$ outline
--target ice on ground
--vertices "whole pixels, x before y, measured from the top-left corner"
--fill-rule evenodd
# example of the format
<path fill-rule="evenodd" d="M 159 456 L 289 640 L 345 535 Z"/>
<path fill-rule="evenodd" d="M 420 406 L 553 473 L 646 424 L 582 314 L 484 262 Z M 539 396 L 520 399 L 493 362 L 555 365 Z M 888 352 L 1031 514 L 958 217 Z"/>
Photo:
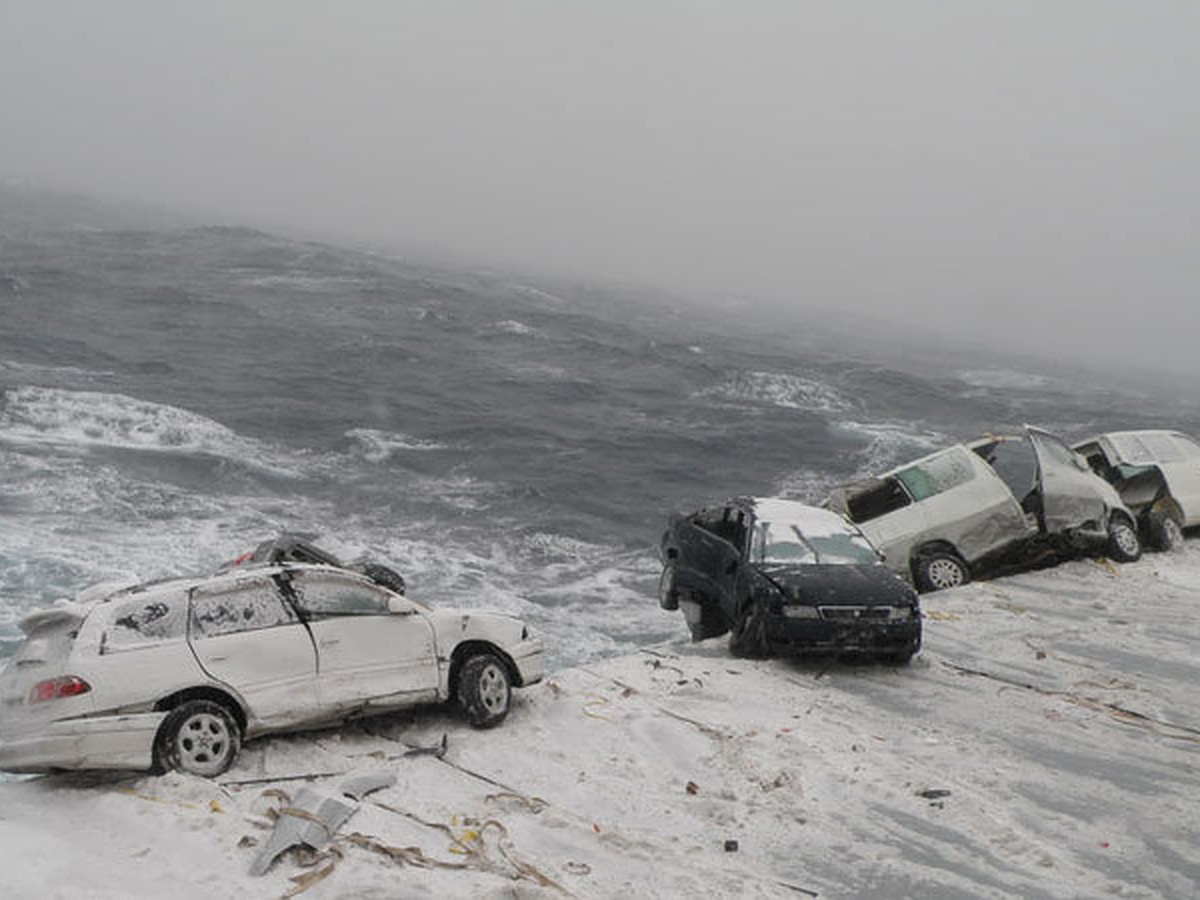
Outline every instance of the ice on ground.
<path fill-rule="evenodd" d="M 321 731 L 252 741 L 219 783 L 172 774 L 160 777 L 58 776 L 0 785 L 0 893 L 6 896 L 158 897 L 167 883 L 176 897 L 277 896 L 306 884 L 305 897 L 385 896 L 770 897 L 1184 897 L 1200 893 L 1199 682 L 1200 547 L 1119 566 L 1091 560 L 925 596 L 927 646 L 910 666 L 734 660 L 720 639 L 691 645 L 681 637 L 631 655 L 559 671 L 532 689 L 517 692 L 510 718 L 496 730 L 473 732 L 451 710 L 431 709 Z M 308 781 L 340 783 L 348 774 L 382 768 L 395 772 L 397 784 L 367 798 L 316 864 L 292 852 L 259 880 L 246 870 L 271 830 L 271 814 Z M 405 755 L 411 748 L 437 747 L 445 735 L 446 755 Z M 683 634 L 679 615 L 662 613 Z"/>

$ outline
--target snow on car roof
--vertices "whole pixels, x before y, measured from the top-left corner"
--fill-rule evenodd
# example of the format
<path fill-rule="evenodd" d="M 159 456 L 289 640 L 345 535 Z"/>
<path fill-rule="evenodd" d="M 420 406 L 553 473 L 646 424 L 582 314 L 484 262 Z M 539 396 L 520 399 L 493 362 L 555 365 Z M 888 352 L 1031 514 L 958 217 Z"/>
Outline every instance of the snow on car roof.
<path fill-rule="evenodd" d="M 759 519 L 775 523 L 786 523 L 794 526 L 806 537 L 830 536 L 851 534 L 857 536 L 860 532 L 846 521 L 842 516 L 829 510 L 809 505 L 801 502 L 776 498 L 753 498 L 755 513 Z"/>

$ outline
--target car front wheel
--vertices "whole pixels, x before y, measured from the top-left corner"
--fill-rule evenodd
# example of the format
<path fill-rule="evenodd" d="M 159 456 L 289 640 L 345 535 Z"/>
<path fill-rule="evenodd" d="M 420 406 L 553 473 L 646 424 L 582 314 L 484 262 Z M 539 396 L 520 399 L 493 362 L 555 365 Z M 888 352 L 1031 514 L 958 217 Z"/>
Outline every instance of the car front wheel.
<path fill-rule="evenodd" d="M 1119 562 L 1133 562 L 1141 557 L 1141 544 L 1136 530 L 1132 524 L 1122 517 L 1115 517 L 1110 520 L 1108 531 L 1109 536 L 1108 545 L 1108 552 L 1110 557 Z"/>
<path fill-rule="evenodd" d="M 161 767 L 210 778 L 225 772 L 233 763 L 240 749 L 241 733 L 238 724 L 226 708 L 216 702 L 205 700 L 196 700 L 183 703 L 166 717 L 160 731 L 159 755 Z"/>
<path fill-rule="evenodd" d="M 770 655 L 770 649 L 766 634 L 766 621 L 759 603 L 751 601 L 740 620 L 736 622 L 730 632 L 729 649 L 734 656 L 745 658 L 764 658 Z"/>
<path fill-rule="evenodd" d="M 921 591 L 927 592 L 948 589 L 966 584 L 971 578 L 966 562 L 954 552 L 939 550 L 921 556 L 917 559 L 914 573 L 917 586 Z"/>
<path fill-rule="evenodd" d="M 458 678 L 458 699 L 471 725 L 480 728 L 487 728 L 499 724 L 507 715 L 511 699 L 511 684 L 508 671 L 503 662 L 494 655 L 485 653 L 470 657 L 463 665 Z"/>

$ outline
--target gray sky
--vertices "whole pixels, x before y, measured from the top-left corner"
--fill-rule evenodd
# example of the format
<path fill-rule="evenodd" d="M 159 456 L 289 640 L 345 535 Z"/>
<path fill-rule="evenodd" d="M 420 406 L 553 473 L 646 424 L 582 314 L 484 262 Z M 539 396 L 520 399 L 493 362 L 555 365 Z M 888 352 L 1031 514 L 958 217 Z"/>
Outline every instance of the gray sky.
<path fill-rule="evenodd" d="M 470 259 L 754 297 L 789 308 L 828 307 L 892 317 L 948 334 L 973 331 L 1002 349 L 1096 348 L 1099 355 L 1195 370 L 1200 231 L 1200 4 L 1186 0 L 408 0 L 142 2 L 0 0 L 0 175 L 167 204 L 198 205 L 240 217 L 441 250 Z"/>

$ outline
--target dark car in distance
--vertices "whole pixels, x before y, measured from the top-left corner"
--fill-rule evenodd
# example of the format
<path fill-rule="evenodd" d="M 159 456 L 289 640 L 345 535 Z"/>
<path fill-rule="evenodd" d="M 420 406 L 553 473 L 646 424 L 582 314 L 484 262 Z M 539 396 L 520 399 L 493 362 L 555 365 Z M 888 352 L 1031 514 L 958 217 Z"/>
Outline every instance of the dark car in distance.
<path fill-rule="evenodd" d="M 730 651 L 741 656 L 865 655 L 905 664 L 921 647 L 922 623 L 916 590 L 886 567 L 881 556 L 857 528 L 835 512 L 788 500 L 769 498 L 735 498 L 727 503 L 671 518 L 660 545 L 664 566 L 660 582 L 660 605 L 667 610 L 682 610 L 694 641 L 730 633 Z"/>

